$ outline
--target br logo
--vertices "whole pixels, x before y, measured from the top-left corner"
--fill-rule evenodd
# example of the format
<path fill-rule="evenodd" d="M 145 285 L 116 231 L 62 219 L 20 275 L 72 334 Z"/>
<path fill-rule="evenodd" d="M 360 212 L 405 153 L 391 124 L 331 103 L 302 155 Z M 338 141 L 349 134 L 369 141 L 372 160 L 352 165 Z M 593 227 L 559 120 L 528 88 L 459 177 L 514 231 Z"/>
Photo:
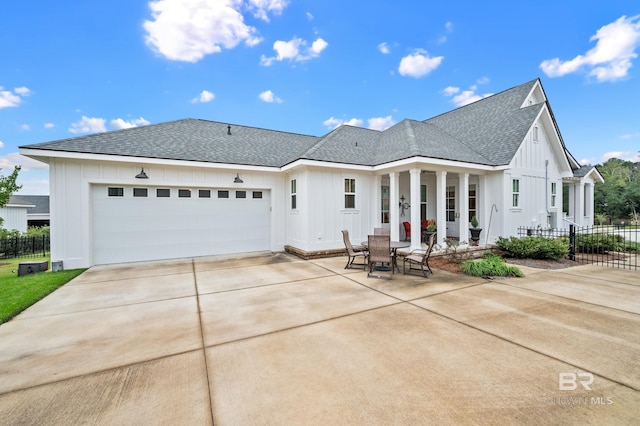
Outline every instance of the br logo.
<path fill-rule="evenodd" d="M 590 386 L 594 381 L 594 376 L 592 373 L 582 372 L 577 373 L 559 373 L 558 385 L 558 389 L 562 391 L 567 391 L 576 390 L 578 387 L 578 383 L 586 390 L 592 390 Z"/>

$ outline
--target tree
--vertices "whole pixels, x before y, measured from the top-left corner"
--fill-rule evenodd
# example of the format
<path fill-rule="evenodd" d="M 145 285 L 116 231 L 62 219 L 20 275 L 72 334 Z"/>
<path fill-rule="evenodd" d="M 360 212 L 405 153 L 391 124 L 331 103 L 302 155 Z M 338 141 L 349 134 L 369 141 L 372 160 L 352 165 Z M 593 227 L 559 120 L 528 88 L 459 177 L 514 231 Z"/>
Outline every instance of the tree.
<path fill-rule="evenodd" d="M 605 181 L 604 183 L 596 185 L 594 197 L 595 205 L 595 212 L 607 215 L 612 220 L 626 219 L 635 215 L 640 211 L 640 164 L 615 158 L 611 158 L 602 165 L 597 166 Z"/>
<path fill-rule="evenodd" d="M 5 206 L 9 201 L 12 194 L 17 191 L 23 186 L 17 185 L 16 181 L 18 176 L 19 171 L 21 170 L 21 166 L 15 166 L 13 171 L 10 175 L 6 176 L 0 176 L 0 208 Z M 4 219 L 0 218 L 0 228 L 2 225 Z"/>

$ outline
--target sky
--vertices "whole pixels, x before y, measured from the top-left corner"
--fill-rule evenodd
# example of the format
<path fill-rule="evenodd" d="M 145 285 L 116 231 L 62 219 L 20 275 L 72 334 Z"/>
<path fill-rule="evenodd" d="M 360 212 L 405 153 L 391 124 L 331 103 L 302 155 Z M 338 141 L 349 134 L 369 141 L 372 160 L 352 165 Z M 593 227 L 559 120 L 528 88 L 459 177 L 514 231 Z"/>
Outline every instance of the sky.
<path fill-rule="evenodd" d="M 540 77 L 567 149 L 583 164 L 600 164 L 613 157 L 640 162 L 640 4 L 637 0 L 579 1 L 537 0 L 506 3 L 499 1 L 463 1 L 257 0 L 60 0 L 55 2 L 3 1 L 0 30 L 0 174 L 7 175 L 20 164 L 19 182 L 23 196 L 49 194 L 48 166 L 18 154 L 19 146 L 187 118 L 194 118 L 320 136 L 343 124 L 383 130 L 405 119 L 423 120 Z"/>

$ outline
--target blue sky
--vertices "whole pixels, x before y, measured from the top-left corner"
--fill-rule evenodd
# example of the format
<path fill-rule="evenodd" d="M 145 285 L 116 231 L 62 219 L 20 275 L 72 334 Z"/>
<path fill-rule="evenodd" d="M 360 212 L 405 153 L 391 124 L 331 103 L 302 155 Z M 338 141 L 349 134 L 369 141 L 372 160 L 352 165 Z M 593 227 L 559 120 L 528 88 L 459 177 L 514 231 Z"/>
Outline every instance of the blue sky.
<path fill-rule="evenodd" d="M 6 175 L 18 164 L 22 165 L 19 182 L 24 186 L 20 194 L 49 194 L 47 166 L 19 155 L 17 146 L 184 118 L 197 118 L 320 136 L 342 123 L 384 129 L 406 118 L 423 120 L 470 102 L 540 77 L 567 147 L 580 162 L 599 164 L 612 157 L 638 161 L 640 146 L 640 3 L 630 0 L 567 2 L 555 0 L 520 1 L 505 7 L 503 1 L 418 2 L 414 1 L 252 0 L 64 1 L 53 2 L 4 2 L 0 30 L 0 166 Z"/>

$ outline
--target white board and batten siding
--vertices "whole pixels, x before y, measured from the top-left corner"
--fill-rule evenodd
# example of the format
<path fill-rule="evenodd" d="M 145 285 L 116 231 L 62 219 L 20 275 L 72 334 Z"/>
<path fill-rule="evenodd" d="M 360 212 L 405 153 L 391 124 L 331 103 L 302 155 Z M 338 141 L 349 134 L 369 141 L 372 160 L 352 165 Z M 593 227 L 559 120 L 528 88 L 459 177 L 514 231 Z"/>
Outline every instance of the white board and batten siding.
<path fill-rule="evenodd" d="M 270 250 L 271 210 L 271 191 L 265 190 L 189 187 L 168 187 L 109 185 L 91 185 L 92 210 L 93 264 L 106 264 L 263 251 Z"/>

